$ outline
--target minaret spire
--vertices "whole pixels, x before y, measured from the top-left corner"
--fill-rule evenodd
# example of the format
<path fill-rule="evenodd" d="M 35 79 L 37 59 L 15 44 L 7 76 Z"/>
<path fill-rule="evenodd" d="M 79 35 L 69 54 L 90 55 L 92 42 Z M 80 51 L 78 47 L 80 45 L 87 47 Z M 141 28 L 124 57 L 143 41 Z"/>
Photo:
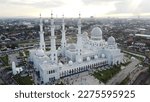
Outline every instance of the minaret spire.
<path fill-rule="evenodd" d="M 54 33 L 56 33 L 54 31 L 55 29 L 53 15 L 52 11 L 51 13 L 51 38 L 50 36 L 51 42 L 51 59 L 52 63 L 57 63 L 57 55 L 56 44 L 56 40 L 55 42 L 56 37 Z"/>
<path fill-rule="evenodd" d="M 40 49 L 44 50 L 45 52 L 45 47 L 44 34 L 43 27 L 43 23 L 42 18 L 40 13 L 40 33 L 39 31 L 40 35 Z"/>
<path fill-rule="evenodd" d="M 65 27 L 64 16 L 63 14 L 62 21 L 62 34 L 61 45 L 62 53 L 61 51 L 63 57 L 64 55 L 65 57 L 66 44 L 66 38 L 65 31 L 66 33 Z"/>
<path fill-rule="evenodd" d="M 79 16 L 78 25 L 78 34 L 81 34 L 81 14 L 79 12 Z"/>
<path fill-rule="evenodd" d="M 76 61 L 80 63 L 83 61 L 82 52 L 83 47 L 82 43 L 82 39 L 81 28 L 81 14 L 79 13 L 78 27 L 77 41 L 77 52 Z"/>

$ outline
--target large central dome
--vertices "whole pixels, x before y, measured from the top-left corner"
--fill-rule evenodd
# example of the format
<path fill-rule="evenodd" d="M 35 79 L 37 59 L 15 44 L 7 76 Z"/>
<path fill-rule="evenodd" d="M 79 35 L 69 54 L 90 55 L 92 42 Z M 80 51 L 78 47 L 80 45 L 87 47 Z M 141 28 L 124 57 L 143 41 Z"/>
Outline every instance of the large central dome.
<path fill-rule="evenodd" d="M 91 39 L 94 40 L 101 40 L 102 38 L 102 30 L 98 27 L 96 27 L 92 29 L 91 34 Z"/>

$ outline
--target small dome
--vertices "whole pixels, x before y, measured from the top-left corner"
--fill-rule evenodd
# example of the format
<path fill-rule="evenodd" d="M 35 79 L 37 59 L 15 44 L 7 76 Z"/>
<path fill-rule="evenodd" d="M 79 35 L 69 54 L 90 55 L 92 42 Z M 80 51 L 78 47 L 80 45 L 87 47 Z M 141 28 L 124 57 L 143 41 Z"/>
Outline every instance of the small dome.
<path fill-rule="evenodd" d="M 83 38 L 85 39 L 89 39 L 88 34 L 87 32 L 83 32 Z"/>
<path fill-rule="evenodd" d="M 43 50 L 41 49 L 40 49 L 36 51 L 36 55 L 39 57 L 43 57 L 45 54 Z"/>
<path fill-rule="evenodd" d="M 91 34 L 91 39 L 94 40 L 101 40 L 102 38 L 102 30 L 98 27 L 96 27 L 92 29 Z"/>
<path fill-rule="evenodd" d="M 96 55 L 93 57 L 96 59 L 98 59 L 98 56 Z"/>
<path fill-rule="evenodd" d="M 115 39 L 112 35 L 111 37 L 109 37 L 107 41 L 108 45 L 115 45 L 116 41 L 115 43 Z"/>
<path fill-rule="evenodd" d="M 76 51 L 76 45 L 74 44 L 70 44 L 67 48 L 69 51 L 74 52 Z"/>
<path fill-rule="evenodd" d="M 104 58 L 106 57 L 105 54 L 102 54 L 101 57 Z"/>
<path fill-rule="evenodd" d="M 83 33 L 84 36 L 88 36 L 88 33 L 87 32 L 83 32 Z"/>
<path fill-rule="evenodd" d="M 74 63 L 71 61 L 69 61 L 69 65 L 72 65 Z"/>
<path fill-rule="evenodd" d="M 76 49 L 76 46 L 73 44 L 72 44 L 67 48 L 72 49 Z"/>
<path fill-rule="evenodd" d="M 87 61 L 90 61 L 90 57 L 87 57 Z"/>
<path fill-rule="evenodd" d="M 59 52 L 61 49 L 59 46 L 58 48 Z"/>
<path fill-rule="evenodd" d="M 64 65 L 60 62 L 59 61 L 59 66 L 63 66 Z"/>
<path fill-rule="evenodd" d="M 80 63 L 83 61 L 80 59 L 77 61 Z"/>

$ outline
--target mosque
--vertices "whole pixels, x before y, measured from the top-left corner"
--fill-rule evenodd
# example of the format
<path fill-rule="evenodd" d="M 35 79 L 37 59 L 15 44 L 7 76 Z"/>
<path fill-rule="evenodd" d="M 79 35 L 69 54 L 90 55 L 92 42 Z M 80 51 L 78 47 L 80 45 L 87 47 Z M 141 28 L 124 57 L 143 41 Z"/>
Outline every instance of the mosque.
<path fill-rule="evenodd" d="M 81 23 L 81 18 L 79 14 L 78 25 L 77 43 L 67 43 L 66 38 L 66 34 L 64 17 L 63 16 L 62 23 L 62 32 L 61 45 L 57 50 L 56 47 L 56 43 L 55 28 L 53 14 L 51 14 L 51 28 L 50 47 L 51 45 L 50 51 L 46 51 L 45 48 L 44 34 L 43 27 L 42 19 L 40 16 L 40 33 L 39 31 L 40 37 L 39 48 L 37 49 L 32 49 L 28 52 L 30 52 L 30 56 L 29 58 L 31 62 L 32 60 L 35 69 L 39 74 L 40 80 L 40 84 L 47 84 L 52 82 L 55 80 L 69 76 L 96 68 L 108 65 L 120 64 L 122 62 L 123 58 L 123 53 L 121 53 L 121 51 L 117 46 L 115 39 L 113 36 L 109 37 L 107 41 L 103 40 L 102 30 L 98 27 L 93 28 L 91 32 L 91 36 L 89 38 L 87 32 L 81 32 L 81 28 L 82 24 Z"/>

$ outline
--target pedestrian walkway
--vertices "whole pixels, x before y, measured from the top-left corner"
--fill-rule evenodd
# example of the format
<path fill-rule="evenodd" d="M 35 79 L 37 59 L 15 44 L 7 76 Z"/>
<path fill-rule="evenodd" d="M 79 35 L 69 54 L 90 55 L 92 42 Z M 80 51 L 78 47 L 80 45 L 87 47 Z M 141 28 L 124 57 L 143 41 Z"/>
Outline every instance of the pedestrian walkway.
<path fill-rule="evenodd" d="M 82 72 L 84 73 L 80 73 L 69 77 L 64 78 L 63 81 L 65 84 L 70 85 L 105 85 L 101 82 L 99 82 L 99 80 L 95 78 L 93 77 L 95 76 L 90 75 L 89 72 Z"/>

